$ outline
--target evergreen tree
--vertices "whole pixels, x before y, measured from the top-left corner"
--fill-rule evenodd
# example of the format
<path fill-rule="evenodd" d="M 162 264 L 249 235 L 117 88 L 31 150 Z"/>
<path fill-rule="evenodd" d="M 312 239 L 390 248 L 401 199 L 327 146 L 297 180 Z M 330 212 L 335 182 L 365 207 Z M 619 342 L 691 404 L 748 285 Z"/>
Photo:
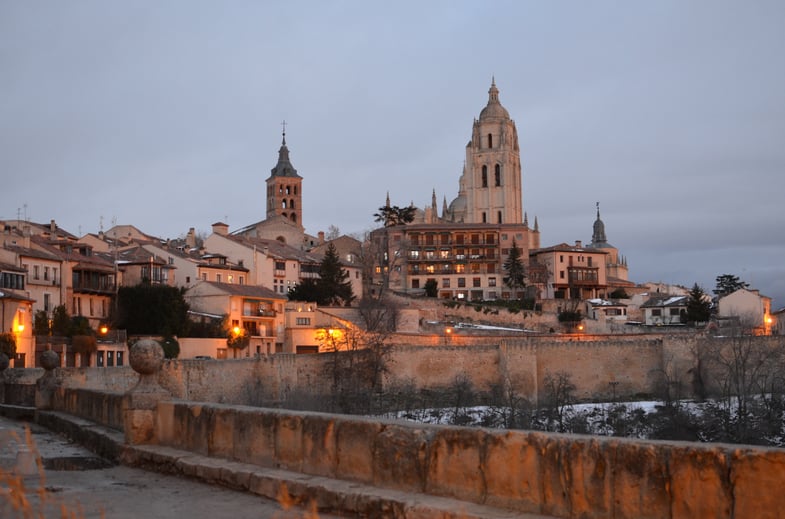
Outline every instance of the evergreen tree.
<path fill-rule="evenodd" d="M 742 288 L 748 288 L 749 284 L 740 280 L 738 276 L 727 274 L 716 276 L 716 287 L 713 291 L 713 293 L 720 297 L 730 294 Z"/>
<path fill-rule="evenodd" d="M 513 239 L 512 246 L 503 267 L 505 271 L 506 275 L 503 279 L 504 284 L 514 292 L 519 290 L 525 287 L 525 269 L 521 257 L 521 250 L 517 245 L 515 239 Z"/>
<path fill-rule="evenodd" d="M 39 336 L 46 336 L 50 334 L 50 324 L 48 316 L 45 310 L 38 310 L 34 315 L 33 331 L 34 335 Z"/>
<path fill-rule="evenodd" d="M 303 280 L 295 285 L 288 293 L 288 297 L 291 301 L 314 302 L 320 304 L 323 299 L 320 292 L 320 288 L 317 284 L 316 280 L 308 278 Z"/>
<path fill-rule="evenodd" d="M 319 269 L 319 280 L 304 279 L 293 288 L 288 294 L 289 300 L 298 301 L 308 301 L 315 302 L 319 305 L 349 305 L 355 298 L 349 278 L 349 273 L 341 267 L 340 259 L 334 245 L 330 242 Z"/>
<path fill-rule="evenodd" d="M 688 299 L 686 305 L 686 321 L 695 323 L 700 322 L 705 322 L 709 320 L 711 311 L 711 303 L 707 300 L 706 293 L 696 282 L 688 294 Z"/>
<path fill-rule="evenodd" d="M 326 305 L 349 305 L 355 297 L 353 293 L 351 282 L 349 279 L 349 273 L 341 267 L 340 259 L 336 250 L 334 244 L 330 243 L 323 259 L 320 265 L 319 273 L 320 277 L 317 281 L 316 284 L 320 298 L 319 304 Z"/>
<path fill-rule="evenodd" d="M 121 287 L 118 292 L 118 309 L 114 319 L 113 327 L 119 329 L 126 329 L 129 334 L 175 336 L 186 336 L 190 322 L 187 314 L 189 307 L 184 298 L 185 289 L 168 286 L 146 284 L 142 283 L 131 287 Z"/>
<path fill-rule="evenodd" d="M 379 208 L 379 212 L 374 214 L 375 220 L 377 222 L 383 222 L 384 227 L 388 227 L 410 223 L 414 220 L 416 208 L 412 205 L 406 207 L 392 206 L 387 205 Z"/>
<path fill-rule="evenodd" d="M 52 328 L 52 335 L 61 337 L 70 336 L 71 323 L 71 319 L 66 309 L 65 305 L 59 305 L 53 309 Z"/>

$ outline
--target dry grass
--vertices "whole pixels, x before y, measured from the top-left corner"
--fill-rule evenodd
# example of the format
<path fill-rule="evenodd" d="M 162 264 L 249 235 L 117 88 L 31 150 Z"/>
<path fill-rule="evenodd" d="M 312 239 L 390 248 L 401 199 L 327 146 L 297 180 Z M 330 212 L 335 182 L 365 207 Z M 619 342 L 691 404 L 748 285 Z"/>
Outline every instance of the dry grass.
<path fill-rule="evenodd" d="M 65 503 L 48 488 L 46 482 L 46 476 L 41 456 L 34 442 L 30 428 L 25 426 L 24 439 L 15 431 L 7 431 L 5 442 L 10 443 L 14 442 L 20 447 L 21 457 L 17 457 L 17 462 L 13 468 L 0 467 L 0 517 L 11 519 L 37 519 L 59 517 L 63 519 L 77 519 L 84 518 L 84 512 L 78 504 L 74 507 Z M 28 469 L 25 465 L 30 460 L 24 454 L 26 448 L 35 465 L 34 473 L 30 474 Z M 101 510 L 101 518 L 106 517 Z"/>
<path fill-rule="evenodd" d="M 293 496 L 288 492 L 288 488 L 284 482 L 279 488 L 277 496 L 277 501 L 284 511 L 282 516 L 277 514 L 274 519 L 292 518 L 307 519 L 319 519 L 318 510 L 315 500 L 311 500 L 308 504 L 307 511 L 293 510 L 295 508 L 303 508 L 303 502 Z"/>

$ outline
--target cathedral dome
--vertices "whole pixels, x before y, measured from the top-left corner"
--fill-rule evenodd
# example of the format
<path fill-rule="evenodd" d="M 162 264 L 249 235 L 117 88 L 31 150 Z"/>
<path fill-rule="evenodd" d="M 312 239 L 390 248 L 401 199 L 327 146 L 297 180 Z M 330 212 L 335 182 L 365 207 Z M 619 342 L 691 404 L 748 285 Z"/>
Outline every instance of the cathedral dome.
<path fill-rule="evenodd" d="M 499 101 L 498 95 L 499 91 L 495 84 L 495 80 L 493 80 L 491 87 L 489 90 L 489 98 L 488 103 L 485 108 L 481 111 L 479 119 L 482 121 L 488 119 L 510 119 L 509 112 L 503 107 Z"/>
<path fill-rule="evenodd" d="M 465 196 L 459 195 L 450 203 L 449 208 L 449 212 L 453 222 L 460 222 L 464 220 L 466 215 L 467 203 Z"/>

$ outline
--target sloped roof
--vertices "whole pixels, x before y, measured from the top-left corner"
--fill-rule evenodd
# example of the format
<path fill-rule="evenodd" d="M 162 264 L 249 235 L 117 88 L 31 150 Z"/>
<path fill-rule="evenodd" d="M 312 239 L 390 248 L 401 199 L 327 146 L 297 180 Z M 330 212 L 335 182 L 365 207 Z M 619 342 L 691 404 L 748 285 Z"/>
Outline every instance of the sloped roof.
<path fill-rule="evenodd" d="M 656 296 L 652 297 L 641 305 L 641 308 L 660 307 L 677 307 L 686 305 L 688 297 L 686 296 L 675 296 L 665 295 L 663 296 Z"/>
<path fill-rule="evenodd" d="M 269 299 L 285 300 L 289 299 L 285 295 L 279 294 L 267 288 L 256 285 L 222 283 L 210 281 L 201 281 L 192 288 L 203 287 L 208 287 L 218 292 L 222 292 L 228 295 L 235 296 Z"/>
<path fill-rule="evenodd" d="M 302 263 L 321 263 L 323 255 L 307 252 L 283 243 L 279 241 L 271 239 L 255 238 L 239 236 L 230 234 L 228 235 L 223 235 L 223 237 L 249 248 L 256 248 L 256 250 L 262 251 L 266 248 L 266 255 L 274 258 L 286 260 L 296 260 Z"/>

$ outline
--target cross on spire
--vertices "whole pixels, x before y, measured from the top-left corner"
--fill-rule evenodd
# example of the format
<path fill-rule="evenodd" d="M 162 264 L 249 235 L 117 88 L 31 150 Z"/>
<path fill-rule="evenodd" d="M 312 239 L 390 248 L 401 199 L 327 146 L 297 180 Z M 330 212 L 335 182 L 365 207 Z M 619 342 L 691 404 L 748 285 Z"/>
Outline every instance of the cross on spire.
<path fill-rule="evenodd" d="M 282 140 L 284 146 L 285 144 L 286 124 L 287 124 L 285 120 L 283 120 L 281 124 L 282 126 L 282 135 L 283 139 Z"/>

